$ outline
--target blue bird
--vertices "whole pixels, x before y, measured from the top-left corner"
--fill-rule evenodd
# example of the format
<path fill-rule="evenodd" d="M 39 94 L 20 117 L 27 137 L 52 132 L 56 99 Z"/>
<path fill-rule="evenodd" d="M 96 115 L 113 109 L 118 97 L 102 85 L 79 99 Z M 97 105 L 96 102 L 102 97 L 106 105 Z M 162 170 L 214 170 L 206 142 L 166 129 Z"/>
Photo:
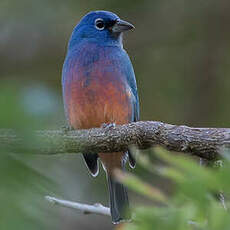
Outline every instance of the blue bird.
<path fill-rule="evenodd" d="M 94 127 L 100 127 L 104 124 L 124 124 L 139 120 L 139 102 L 134 71 L 129 57 L 123 48 L 122 37 L 123 32 L 133 29 L 133 25 L 120 19 L 116 14 L 105 11 L 94 11 L 85 15 L 74 29 L 68 44 L 68 50 L 63 67 L 62 76 L 63 97 L 64 101 L 65 113 L 70 126 L 75 129 L 86 129 Z M 122 221 L 130 219 L 129 203 L 126 188 L 116 180 L 113 173 L 116 168 L 124 170 L 127 158 L 131 167 L 135 167 L 135 161 L 130 152 L 125 153 L 121 152 L 119 153 L 107 153 L 83 154 L 86 165 L 93 176 L 97 175 L 99 170 L 98 159 L 102 162 L 103 167 L 106 172 L 110 197 L 110 206 L 112 222 L 116 224 Z"/>

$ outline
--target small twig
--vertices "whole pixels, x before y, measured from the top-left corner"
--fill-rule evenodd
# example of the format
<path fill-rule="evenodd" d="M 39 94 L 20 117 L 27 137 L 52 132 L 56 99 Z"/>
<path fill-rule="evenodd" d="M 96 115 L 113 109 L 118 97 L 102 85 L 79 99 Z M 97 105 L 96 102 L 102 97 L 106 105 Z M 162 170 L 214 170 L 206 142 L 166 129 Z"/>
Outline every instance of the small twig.
<path fill-rule="evenodd" d="M 46 196 L 45 195 L 45 199 L 54 204 L 60 205 L 61 206 L 78 210 L 85 214 L 94 214 L 110 216 L 110 209 L 107 207 L 106 207 L 99 203 L 97 203 L 93 205 L 84 204 L 76 202 L 69 201 L 55 198 L 56 197 Z"/>

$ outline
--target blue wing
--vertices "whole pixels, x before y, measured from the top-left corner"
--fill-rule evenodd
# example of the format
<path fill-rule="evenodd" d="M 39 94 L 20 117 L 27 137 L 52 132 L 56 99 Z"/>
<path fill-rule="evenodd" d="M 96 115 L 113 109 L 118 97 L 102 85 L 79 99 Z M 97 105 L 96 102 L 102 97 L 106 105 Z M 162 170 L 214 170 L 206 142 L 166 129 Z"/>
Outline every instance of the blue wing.
<path fill-rule="evenodd" d="M 139 121 L 140 117 L 139 99 L 138 94 L 136 80 L 134 70 L 132 64 L 128 55 L 124 49 L 121 65 L 121 69 L 122 68 L 124 72 L 128 83 L 133 95 L 133 114 L 132 121 L 137 122 L 135 121 Z M 131 168 L 134 168 L 136 164 L 136 160 L 135 159 L 132 155 L 132 154 L 128 149 L 127 153 L 129 158 L 129 164 Z"/>
<path fill-rule="evenodd" d="M 133 117 L 132 121 L 137 122 L 135 121 L 139 121 L 140 117 L 139 99 L 138 94 L 136 80 L 134 70 L 132 64 L 128 55 L 124 49 L 122 61 L 122 67 L 126 77 L 128 83 L 134 97 L 133 100 Z"/>

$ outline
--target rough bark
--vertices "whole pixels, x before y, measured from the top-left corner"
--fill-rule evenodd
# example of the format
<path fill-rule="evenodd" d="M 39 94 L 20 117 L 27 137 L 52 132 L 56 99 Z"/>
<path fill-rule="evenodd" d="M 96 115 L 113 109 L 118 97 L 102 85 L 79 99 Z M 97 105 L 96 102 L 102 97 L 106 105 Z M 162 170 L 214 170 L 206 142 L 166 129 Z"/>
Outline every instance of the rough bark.
<path fill-rule="evenodd" d="M 178 126 L 155 121 L 141 121 L 124 125 L 107 128 L 97 128 L 86 130 L 66 130 L 36 131 L 26 135 L 20 135 L 11 130 L 0 130 L 0 148 L 12 152 L 47 154 L 80 153 L 87 152 L 87 153 L 104 152 L 113 152 L 126 151 L 129 146 L 135 146 L 141 149 L 145 149 L 157 145 L 162 146 L 169 150 L 187 153 L 198 156 L 205 159 L 212 160 L 217 158 L 223 149 L 230 148 L 230 128 L 194 128 L 186 126 Z"/>

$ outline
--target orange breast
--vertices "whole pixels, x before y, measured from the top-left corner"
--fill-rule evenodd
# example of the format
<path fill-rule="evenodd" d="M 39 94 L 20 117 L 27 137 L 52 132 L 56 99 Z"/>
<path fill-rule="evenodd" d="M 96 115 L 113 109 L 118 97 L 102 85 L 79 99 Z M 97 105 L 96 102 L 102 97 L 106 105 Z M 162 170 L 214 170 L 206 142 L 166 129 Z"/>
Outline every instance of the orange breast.
<path fill-rule="evenodd" d="M 125 84 L 121 82 L 105 81 L 100 81 L 100 79 L 91 80 L 90 84 L 85 87 L 86 79 L 82 78 L 82 79 L 71 83 L 68 88 L 69 92 L 68 93 L 69 95 L 67 103 L 67 107 L 69 118 L 69 122 L 71 126 L 77 129 L 86 129 L 94 127 L 100 127 L 104 123 L 109 123 L 122 124 L 130 122 L 132 115 L 132 106 L 131 102 L 132 100 L 130 90 Z"/>

